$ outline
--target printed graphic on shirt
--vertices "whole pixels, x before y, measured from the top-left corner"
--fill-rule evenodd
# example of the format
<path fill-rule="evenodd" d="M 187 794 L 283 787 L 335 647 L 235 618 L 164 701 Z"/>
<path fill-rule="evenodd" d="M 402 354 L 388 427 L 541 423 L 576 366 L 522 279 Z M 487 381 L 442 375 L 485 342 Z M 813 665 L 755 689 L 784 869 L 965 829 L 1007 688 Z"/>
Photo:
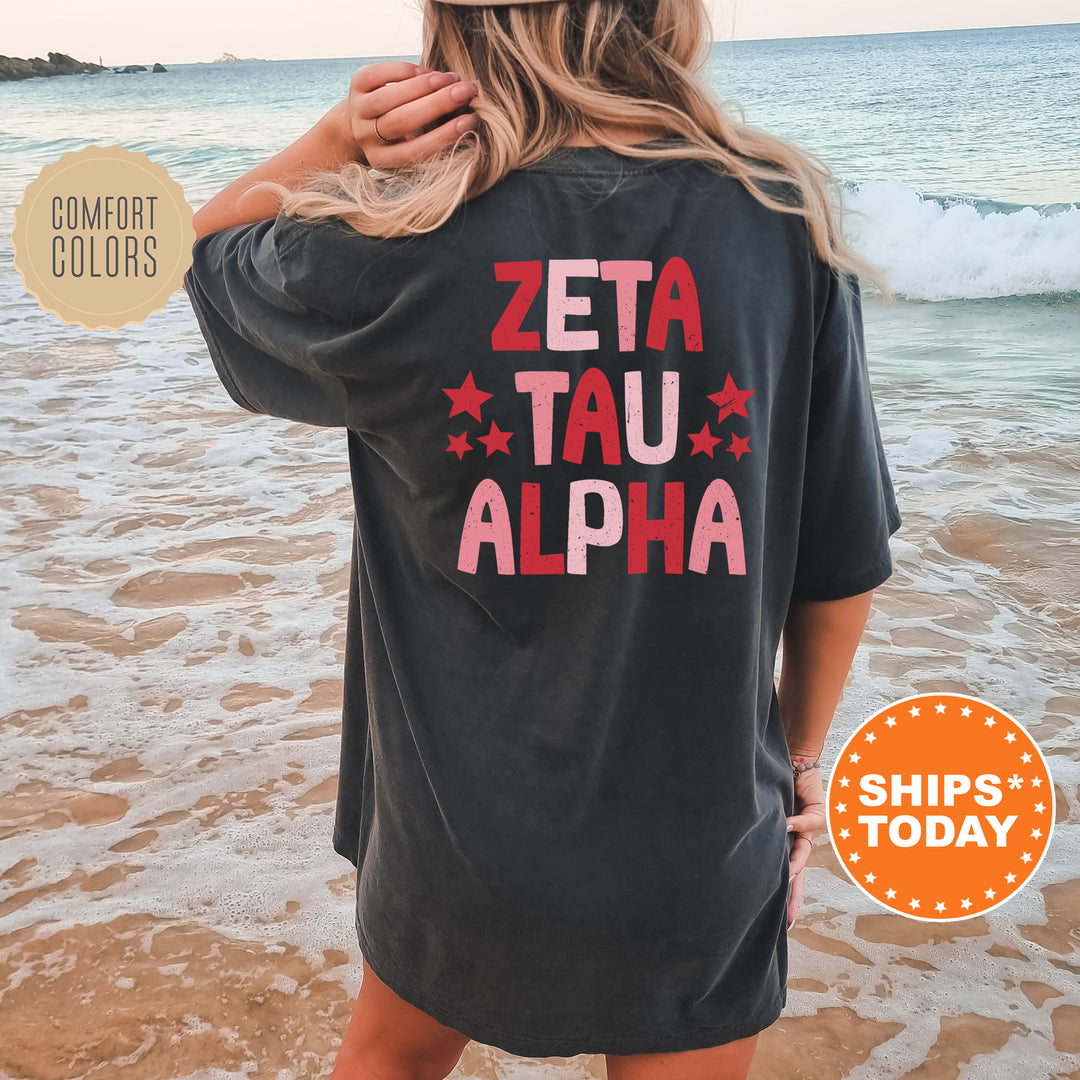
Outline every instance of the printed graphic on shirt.
<path fill-rule="evenodd" d="M 663 559 L 653 562 L 666 573 L 722 571 L 732 575 L 746 574 L 741 517 L 734 488 L 722 475 L 710 481 L 695 505 L 687 505 L 684 481 L 664 481 L 662 517 L 647 517 L 649 482 L 629 481 L 623 490 L 611 480 L 589 477 L 569 483 L 566 551 L 540 552 L 540 519 L 544 469 L 556 459 L 582 465 L 589 444 L 605 466 L 624 466 L 624 455 L 640 465 L 661 466 L 680 456 L 708 455 L 730 476 L 730 467 L 752 452 L 749 435 L 733 429 L 730 417 L 749 419 L 747 403 L 755 390 L 737 384 L 731 372 L 706 401 L 683 401 L 678 370 L 663 371 L 657 400 L 646 400 L 642 370 L 627 370 L 621 374 L 624 408 L 618 410 L 611 375 L 594 366 L 575 377 L 569 370 L 537 367 L 508 370 L 508 387 L 479 387 L 471 369 L 460 385 L 442 388 L 450 403 L 446 451 L 462 461 L 467 453 L 522 455 L 537 469 L 537 481 L 522 481 L 517 536 L 505 492 L 492 476 L 477 483 L 463 516 L 457 569 L 475 575 L 485 545 L 491 545 L 498 574 L 587 574 L 590 549 L 626 544 L 628 574 L 648 573 L 648 544 L 663 543 Z M 494 263 L 495 281 L 517 284 L 490 336 L 494 352 L 540 352 L 541 332 L 521 328 L 546 282 L 546 327 L 544 346 L 548 352 L 600 350 L 601 329 L 568 329 L 566 316 L 591 314 L 591 297 L 570 292 L 569 278 L 598 278 L 614 284 L 618 326 L 608 329 L 621 352 L 635 352 L 639 294 L 654 281 L 652 261 L 577 259 Z M 704 350 L 696 282 L 686 261 L 674 255 L 660 267 L 650 301 L 645 348 L 664 351 L 673 333 L 688 353 Z M 530 431 L 505 430 L 499 423 L 500 395 L 523 394 L 530 398 Z M 660 418 L 660 441 L 646 442 L 646 409 Z M 598 525 L 587 522 L 588 500 L 599 501 L 602 513 Z"/>

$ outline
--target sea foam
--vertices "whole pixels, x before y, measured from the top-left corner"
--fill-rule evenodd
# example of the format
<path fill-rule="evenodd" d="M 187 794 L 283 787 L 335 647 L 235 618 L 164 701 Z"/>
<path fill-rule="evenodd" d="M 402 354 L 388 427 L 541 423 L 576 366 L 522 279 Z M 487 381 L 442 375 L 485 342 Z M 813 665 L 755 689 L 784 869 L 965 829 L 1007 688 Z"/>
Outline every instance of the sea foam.
<path fill-rule="evenodd" d="M 844 191 L 845 236 L 856 250 L 881 268 L 893 289 L 905 298 L 931 301 L 1080 291 L 1080 206 L 1073 203 L 1022 205 L 950 196 L 926 195 L 896 181 L 882 180 L 849 185 Z"/>

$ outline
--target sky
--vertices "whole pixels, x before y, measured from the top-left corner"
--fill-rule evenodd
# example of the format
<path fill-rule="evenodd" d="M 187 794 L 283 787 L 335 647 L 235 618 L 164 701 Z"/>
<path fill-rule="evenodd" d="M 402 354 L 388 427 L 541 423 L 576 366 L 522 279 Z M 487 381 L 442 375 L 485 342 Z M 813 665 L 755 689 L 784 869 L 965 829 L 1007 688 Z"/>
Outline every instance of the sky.
<path fill-rule="evenodd" d="M 0 31 L 0 55 L 43 58 L 51 50 L 107 65 L 206 62 L 229 52 L 241 58 L 281 59 L 331 57 L 417 56 L 420 50 L 421 0 L 258 0 L 186 0 L 182 3 L 153 0 L 36 0 L 7 4 Z M 908 0 L 903 4 L 854 4 L 845 0 L 707 0 L 717 40 L 857 34 L 1076 22 L 1078 0 L 1029 0 L 1021 6 L 1013 0 Z"/>

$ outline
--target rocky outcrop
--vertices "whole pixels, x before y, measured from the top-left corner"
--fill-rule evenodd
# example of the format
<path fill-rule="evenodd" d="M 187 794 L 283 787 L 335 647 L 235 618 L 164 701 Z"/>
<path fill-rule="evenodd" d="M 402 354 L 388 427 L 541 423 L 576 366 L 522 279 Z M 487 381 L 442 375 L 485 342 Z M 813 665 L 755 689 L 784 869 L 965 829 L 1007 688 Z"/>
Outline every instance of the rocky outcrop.
<path fill-rule="evenodd" d="M 26 59 L 4 56 L 0 56 L 0 81 L 11 81 L 41 76 L 76 74 L 96 74 L 105 69 L 100 65 L 78 61 L 65 54 L 49 52 L 47 60 L 37 57 Z"/>
<path fill-rule="evenodd" d="M 0 81 L 11 81 L 41 76 L 76 74 L 96 74 L 106 70 L 116 73 L 127 73 L 140 72 L 150 70 L 144 65 L 128 65 L 109 68 L 101 65 L 78 61 L 65 54 L 50 52 L 47 60 L 37 57 L 28 59 L 0 56 Z M 156 72 L 164 72 L 168 69 L 159 63 L 155 63 L 152 70 Z"/>
<path fill-rule="evenodd" d="M 240 58 L 235 55 L 228 52 L 225 52 L 218 58 L 211 62 L 218 63 L 259 60 L 261 58 L 250 57 Z"/>

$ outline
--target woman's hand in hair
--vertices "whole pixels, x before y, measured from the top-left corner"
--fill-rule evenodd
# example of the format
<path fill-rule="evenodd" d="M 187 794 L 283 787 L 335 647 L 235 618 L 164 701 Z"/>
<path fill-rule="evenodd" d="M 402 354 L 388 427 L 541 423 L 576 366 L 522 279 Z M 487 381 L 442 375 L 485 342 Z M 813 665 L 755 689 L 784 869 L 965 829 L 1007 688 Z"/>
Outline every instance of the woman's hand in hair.
<path fill-rule="evenodd" d="M 193 216 L 197 238 L 222 229 L 276 217 L 281 205 L 280 187 L 291 189 L 314 170 L 338 171 L 344 165 L 359 160 L 378 169 L 391 169 L 425 159 L 452 144 L 479 121 L 468 106 L 477 89 L 449 73 L 439 73 L 410 62 L 389 61 L 372 64 L 359 69 L 352 78 L 348 97 L 335 104 L 312 128 L 266 162 L 260 164 L 219 192 Z M 459 99 L 453 88 L 463 86 L 467 92 Z M 391 142 L 383 142 L 374 131 L 377 118 L 380 134 Z"/>
<path fill-rule="evenodd" d="M 374 168 L 389 169 L 424 160 L 452 144 L 465 132 L 476 126 L 478 119 L 469 109 L 469 102 L 478 90 L 474 84 L 462 81 L 456 73 L 433 71 L 424 66 L 405 61 L 386 61 L 363 66 L 353 75 L 347 100 L 343 103 L 345 136 L 354 146 L 356 159 Z"/>

